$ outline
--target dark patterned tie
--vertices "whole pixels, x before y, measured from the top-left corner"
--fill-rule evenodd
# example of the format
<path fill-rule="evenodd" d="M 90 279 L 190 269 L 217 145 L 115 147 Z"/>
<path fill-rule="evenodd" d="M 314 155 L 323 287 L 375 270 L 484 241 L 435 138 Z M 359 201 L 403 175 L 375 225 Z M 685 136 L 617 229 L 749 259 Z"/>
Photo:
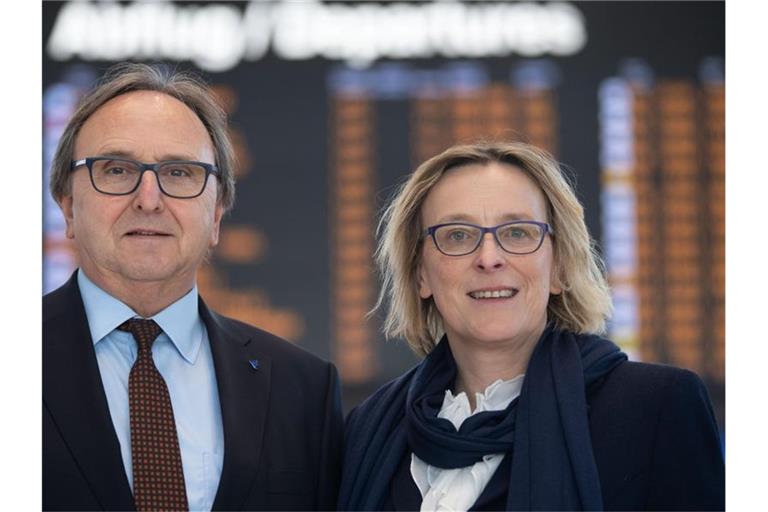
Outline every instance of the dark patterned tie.
<path fill-rule="evenodd" d="M 152 320 L 132 319 L 120 325 L 118 329 L 131 332 L 138 345 L 138 356 L 130 372 L 129 383 L 130 423 L 134 499 L 137 511 L 188 511 L 188 504 L 176 427 L 170 397 L 166 383 L 154 364 L 151 347 L 162 329 Z"/>

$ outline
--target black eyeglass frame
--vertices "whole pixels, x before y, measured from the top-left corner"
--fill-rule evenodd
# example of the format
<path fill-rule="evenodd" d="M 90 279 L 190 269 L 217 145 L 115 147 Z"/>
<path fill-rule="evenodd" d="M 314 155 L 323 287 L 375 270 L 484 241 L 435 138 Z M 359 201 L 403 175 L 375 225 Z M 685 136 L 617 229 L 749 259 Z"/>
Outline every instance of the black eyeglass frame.
<path fill-rule="evenodd" d="M 547 223 L 536 221 L 527 221 L 514 221 L 505 223 L 490 227 L 485 227 L 469 223 L 454 222 L 435 225 L 429 227 L 424 230 L 422 234 L 422 239 L 430 235 L 436 248 L 443 254 L 447 256 L 465 256 L 473 253 L 480 247 L 486 233 L 491 233 L 498 246 L 505 252 L 516 255 L 525 255 L 534 253 L 541 247 L 546 236 L 554 234 L 551 226 Z M 447 254 L 438 244 L 435 234 L 436 230 L 446 226 L 465 226 L 479 229 L 481 233 L 474 248 L 467 252 L 459 254 Z M 540 228 L 542 233 L 539 241 L 535 248 L 530 251 L 524 252 L 512 252 L 505 248 L 498 237 L 497 231 L 502 228 L 512 225 L 518 225 L 521 224 L 533 224 Z"/>
<path fill-rule="evenodd" d="M 220 172 L 215 165 L 197 161 L 185 160 L 173 160 L 165 161 L 149 164 L 134 160 L 121 157 L 103 156 L 97 156 L 71 161 L 70 171 L 74 171 L 78 167 L 85 165 L 89 172 L 90 181 L 95 190 L 102 194 L 119 196 L 131 194 L 137 190 L 141 182 L 145 172 L 150 171 L 155 173 L 157 183 L 159 188 L 163 194 L 169 197 L 181 199 L 191 199 L 200 196 L 204 191 L 207 185 L 208 176 L 213 175 L 219 180 Z M 140 170 L 138 178 L 135 185 L 131 190 L 124 192 L 107 192 L 100 189 L 96 186 L 93 176 L 92 166 L 95 162 L 101 160 L 115 160 L 135 164 Z M 169 164 L 190 164 L 199 166 L 205 169 L 206 172 L 202 187 L 198 193 L 190 196 L 179 196 L 168 193 L 163 187 L 158 172 L 159 168 Z"/>

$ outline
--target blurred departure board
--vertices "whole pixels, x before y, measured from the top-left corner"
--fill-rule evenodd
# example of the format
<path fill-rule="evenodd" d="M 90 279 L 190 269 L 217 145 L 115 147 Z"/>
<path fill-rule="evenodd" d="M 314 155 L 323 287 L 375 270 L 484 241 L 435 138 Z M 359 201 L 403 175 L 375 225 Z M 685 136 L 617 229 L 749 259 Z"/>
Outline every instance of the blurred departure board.
<path fill-rule="evenodd" d="M 333 331 L 330 338 L 336 342 L 335 356 L 341 372 L 347 381 L 357 383 L 369 381 L 376 376 L 375 326 L 366 320 L 366 314 L 374 305 L 377 279 L 373 276 L 372 257 L 374 246 L 374 224 L 376 215 L 373 199 L 376 186 L 374 106 L 364 91 L 340 91 L 331 101 L 330 195 L 329 204 L 331 240 L 332 318 Z"/>
<path fill-rule="evenodd" d="M 347 408 L 418 361 L 401 340 L 383 340 L 380 313 L 368 316 L 380 288 L 373 261 L 379 213 L 405 176 L 423 161 L 455 143 L 488 139 L 523 140 L 553 152 L 573 178 L 589 229 L 605 259 L 616 309 L 608 333 L 634 359 L 679 365 L 697 371 L 709 386 L 720 425 L 724 427 L 724 174 L 724 6 L 719 2 L 307 2 L 43 2 L 43 143 L 45 184 L 55 145 L 79 98 L 117 58 L 147 60 L 185 69 L 202 70 L 228 111 L 239 165 L 236 206 L 224 220 L 219 244 L 197 278 L 201 294 L 214 309 L 271 331 L 339 366 Z M 44 291 L 52 290 L 66 280 L 78 263 L 58 208 L 46 192 L 44 203 Z M 122 27 L 99 45 L 72 29 L 106 17 Z M 129 25 L 158 11 L 172 31 L 132 31 Z M 201 45 L 188 29 L 190 22 L 218 35 L 215 43 Z M 123 41 L 120 34 L 142 37 Z"/>
<path fill-rule="evenodd" d="M 655 77 L 649 68 L 632 69 L 625 76 L 608 78 L 601 87 L 600 102 L 604 234 L 603 241 L 616 308 L 612 326 L 613 337 L 639 360 L 663 361 L 693 370 L 716 381 L 724 380 L 724 83 L 722 66 L 717 62 L 703 61 L 699 79 L 694 81 Z"/>
<path fill-rule="evenodd" d="M 402 179 L 404 169 L 383 169 L 376 142 L 386 135 L 380 134 L 378 118 L 382 112 L 395 109 L 404 116 L 411 159 L 408 169 L 413 169 L 423 161 L 456 143 L 483 140 L 508 139 L 525 140 L 554 152 L 557 139 L 556 66 L 549 60 L 533 60 L 513 68 L 506 82 L 493 81 L 486 67 L 467 63 L 428 68 L 396 65 L 376 66 L 366 71 L 345 67 L 336 69 L 329 77 L 330 129 L 329 207 L 332 248 L 331 252 L 332 286 L 332 338 L 336 343 L 336 358 L 341 374 L 351 383 L 362 383 L 375 379 L 379 369 L 378 346 L 380 342 L 377 323 L 366 316 L 374 305 L 378 282 L 372 262 L 377 214 L 376 191 L 382 188 L 382 181 L 391 186 Z"/>

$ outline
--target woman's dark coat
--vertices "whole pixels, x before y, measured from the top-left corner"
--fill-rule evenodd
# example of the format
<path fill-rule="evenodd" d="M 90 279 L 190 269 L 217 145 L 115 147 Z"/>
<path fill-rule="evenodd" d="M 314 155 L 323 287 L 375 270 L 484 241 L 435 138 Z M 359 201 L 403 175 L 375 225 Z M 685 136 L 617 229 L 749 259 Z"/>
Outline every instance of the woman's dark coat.
<path fill-rule="evenodd" d="M 669 366 L 631 362 L 623 362 L 610 373 L 587 389 L 588 417 L 594 455 L 600 479 L 604 508 L 608 510 L 724 510 L 724 467 L 717 425 L 705 387 L 694 373 Z M 347 454 L 353 446 L 366 446 L 374 432 L 347 431 Z M 366 415 L 373 404 L 365 402 L 350 415 Z M 388 500 L 386 506 L 397 506 L 401 499 Z M 488 503 L 490 509 L 498 504 Z"/>

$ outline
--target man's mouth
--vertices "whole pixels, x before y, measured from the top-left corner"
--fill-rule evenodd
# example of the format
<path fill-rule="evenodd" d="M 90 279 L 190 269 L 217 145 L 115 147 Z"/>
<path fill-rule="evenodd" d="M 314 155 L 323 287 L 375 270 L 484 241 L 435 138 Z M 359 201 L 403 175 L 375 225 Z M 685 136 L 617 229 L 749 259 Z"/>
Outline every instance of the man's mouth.
<path fill-rule="evenodd" d="M 126 236 L 170 236 L 169 234 L 161 232 L 148 230 L 133 230 L 126 233 Z"/>
<path fill-rule="evenodd" d="M 519 291 L 515 288 L 501 288 L 503 289 L 483 290 L 478 290 L 470 292 L 467 295 L 474 299 L 489 299 L 510 298 L 516 295 Z"/>

